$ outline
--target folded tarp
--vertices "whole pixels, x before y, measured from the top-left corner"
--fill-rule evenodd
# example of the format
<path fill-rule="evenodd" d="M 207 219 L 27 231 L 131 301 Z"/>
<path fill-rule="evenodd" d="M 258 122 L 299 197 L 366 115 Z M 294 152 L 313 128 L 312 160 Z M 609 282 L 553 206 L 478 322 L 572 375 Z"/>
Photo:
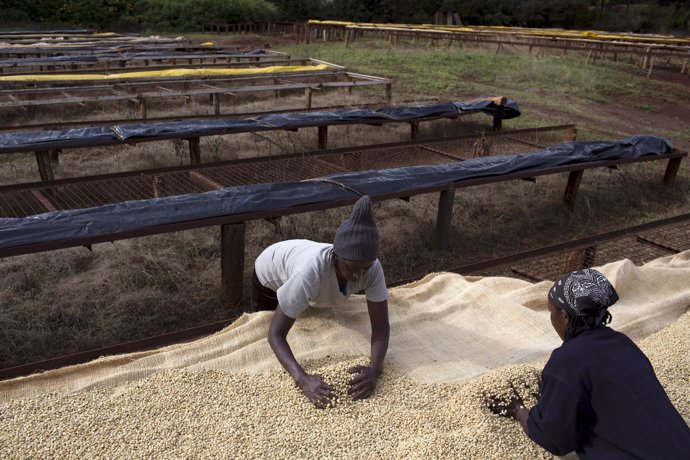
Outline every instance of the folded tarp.
<path fill-rule="evenodd" d="M 84 209 L 51 212 L 23 218 L 0 218 L 0 247 L 5 248 L 44 242 L 115 235 L 119 233 L 137 231 L 157 226 L 232 215 L 277 210 L 319 203 L 350 199 L 356 196 L 353 189 L 367 195 L 394 194 L 404 196 L 411 191 L 449 185 L 472 179 L 492 177 L 521 172 L 537 173 L 561 166 L 590 163 L 597 161 L 626 159 L 667 154 L 672 150 L 672 142 L 662 137 L 637 135 L 615 142 L 572 142 L 525 154 L 473 158 L 460 162 L 438 165 L 429 165 L 336 174 L 297 182 L 265 183 L 231 187 L 209 192 L 119 203 Z"/>
<path fill-rule="evenodd" d="M 206 67 L 198 68 L 176 68 L 160 70 L 142 70 L 123 72 L 89 73 L 43 74 L 39 73 L 34 74 L 0 75 L 0 83 L 5 82 L 87 81 L 102 81 L 169 78 L 187 78 L 198 77 L 260 75 L 278 73 L 291 73 L 325 71 L 331 69 L 331 65 L 319 64 L 317 65 L 278 65 L 263 67 L 239 68 L 210 68 Z"/>
<path fill-rule="evenodd" d="M 429 118 L 449 117 L 478 112 L 505 119 L 514 118 L 521 114 L 516 102 L 510 99 L 503 105 L 498 105 L 490 99 L 467 102 L 454 102 L 409 106 L 398 106 L 375 109 L 347 109 L 335 111 L 317 111 L 259 115 L 252 118 L 236 119 L 213 118 L 153 123 L 141 123 L 103 127 L 81 128 L 62 130 L 24 131 L 0 134 L 0 154 L 20 151 L 43 150 L 99 145 L 110 145 L 149 139 L 176 137 L 180 138 L 279 129 L 295 129 L 304 127 L 333 124 L 364 123 L 371 124 L 384 123 L 388 121 L 422 121 Z"/>

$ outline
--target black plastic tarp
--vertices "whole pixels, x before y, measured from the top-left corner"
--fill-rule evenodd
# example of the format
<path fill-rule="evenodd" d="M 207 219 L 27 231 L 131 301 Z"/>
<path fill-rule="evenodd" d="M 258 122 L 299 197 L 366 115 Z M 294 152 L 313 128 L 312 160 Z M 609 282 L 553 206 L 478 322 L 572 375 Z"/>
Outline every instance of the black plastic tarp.
<path fill-rule="evenodd" d="M 112 128 L 108 127 L 90 127 L 88 128 L 75 128 L 63 130 L 27 131 L 23 132 L 7 133 L 0 134 L 0 153 L 6 153 L 24 150 L 41 150 L 56 149 L 72 147 L 76 145 L 80 146 L 117 144 L 119 142 Z"/>
<path fill-rule="evenodd" d="M 212 118 L 153 123 L 126 124 L 107 127 L 80 128 L 64 130 L 24 131 L 4 133 L 0 134 L 0 153 L 34 150 L 44 150 L 95 145 L 109 145 L 147 139 L 152 140 L 157 138 L 176 137 L 180 138 L 279 129 L 293 129 L 324 124 L 369 123 L 392 121 L 414 121 L 440 117 L 453 117 L 463 113 L 480 112 L 506 119 L 519 116 L 520 112 L 516 102 L 509 99 L 502 107 L 489 100 L 480 100 L 469 102 L 454 102 L 387 107 L 378 109 L 346 109 L 334 111 L 315 111 L 260 115 L 252 118 L 235 119 Z"/>
<path fill-rule="evenodd" d="M 321 177 L 306 181 L 248 185 L 227 188 L 210 192 L 120 203 L 85 209 L 52 212 L 23 218 L 0 218 L 0 247 L 5 248 L 44 242 L 115 235 L 163 225 L 247 213 L 277 210 L 311 204 L 348 199 L 356 196 L 349 188 L 371 196 L 389 193 L 405 196 L 407 192 L 459 183 L 466 180 L 499 176 L 521 172 L 537 173 L 557 167 L 608 160 L 626 159 L 667 154 L 672 150 L 672 143 L 664 137 L 637 135 L 615 142 L 572 142 L 525 154 L 473 158 L 465 161 L 441 165 L 424 165 L 383 170 L 352 172 Z"/>

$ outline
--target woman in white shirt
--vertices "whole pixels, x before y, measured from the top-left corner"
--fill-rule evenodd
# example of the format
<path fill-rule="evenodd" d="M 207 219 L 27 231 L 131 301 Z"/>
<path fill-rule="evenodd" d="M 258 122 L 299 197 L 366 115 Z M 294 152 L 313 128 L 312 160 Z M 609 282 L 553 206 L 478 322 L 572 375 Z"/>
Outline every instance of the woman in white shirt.
<path fill-rule="evenodd" d="M 373 394 L 388 347 L 389 333 L 387 291 L 383 269 L 377 258 L 379 239 L 371 207 L 371 199 L 365 195 L 355 203 L 352 214 L 338 228 L 333 244 L 315 242 L 308 240 L 288 240 L 271 245 L 260 254 L 255 263 L 253 279 L 252 306 L 254 310 L 275 310 L 269 329 L 268 341 L 278 360 L 295 381 L 307 398 L 319 408 L 325 408 L 333 397 L 333 387 L 329 385 L 319 376 L 306 373 L 296 360 L 287 341 L 287 335 L 300 313 L 310 306 L 343 306 L 352 293 L 365 291 L 372 332 L 370 366 L 355 366 L 348 371 L 354 374 L 348 391 L 355 400 L 365 398 Z"/>

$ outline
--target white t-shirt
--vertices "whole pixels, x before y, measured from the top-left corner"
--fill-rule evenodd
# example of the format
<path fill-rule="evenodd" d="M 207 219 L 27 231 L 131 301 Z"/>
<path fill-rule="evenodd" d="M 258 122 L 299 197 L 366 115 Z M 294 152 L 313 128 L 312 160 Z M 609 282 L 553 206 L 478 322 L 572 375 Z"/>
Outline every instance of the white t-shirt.
<path fill-rule="evenodd" d="M 284 314 L 294 319 L 309 306 L 320 307 L 342 306 L 352 293 L 364 290 L 367 300 L 378 303 L 387 299 L 387 291 L 383 270 L 378 258 L 358 281 L 348 281 L 343 293 L 339 287 L 335 267 L 333 245 L 301 239 L 275 243 L 264 250 L 257 258 L 255 264 L 256 275 L 262 285 L 276 291 L 279 306 Z"/>

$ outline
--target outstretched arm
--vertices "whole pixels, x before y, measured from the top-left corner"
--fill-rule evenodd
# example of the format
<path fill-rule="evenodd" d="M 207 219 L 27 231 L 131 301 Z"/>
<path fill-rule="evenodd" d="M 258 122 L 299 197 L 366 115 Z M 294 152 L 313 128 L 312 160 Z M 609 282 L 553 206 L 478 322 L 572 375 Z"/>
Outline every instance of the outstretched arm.
<path fill-rule="evenodd" d="M 325 383 L 320 376 L 307 374 L 297 361 L 287 341 L 287 336 L 296 319 L 287 317 L 278 306 L 275 311 L 269 328 L 268 341 L 279 362 L 292 377 L 305 395 L 317 408 L 325 408 L 333 397 L 333 387 Z"/>
<path fill-rule="evenodd" d="M 371 334 L 371 347 L 370 366 L 356 366 L 349 369 L 349 372 L 358 374 L 350 381 L 350 387 L 348 391 L 354 399 L 359 399 L 366 398 L 372 394 L 376 386 L 377 380 L 381 373 L 384 360 L 388 348 L 390 331 L 388 316 L 388 307 L 387 300 L 380 302 L 375 302 L 367 301 L 372 333 Z"/>

